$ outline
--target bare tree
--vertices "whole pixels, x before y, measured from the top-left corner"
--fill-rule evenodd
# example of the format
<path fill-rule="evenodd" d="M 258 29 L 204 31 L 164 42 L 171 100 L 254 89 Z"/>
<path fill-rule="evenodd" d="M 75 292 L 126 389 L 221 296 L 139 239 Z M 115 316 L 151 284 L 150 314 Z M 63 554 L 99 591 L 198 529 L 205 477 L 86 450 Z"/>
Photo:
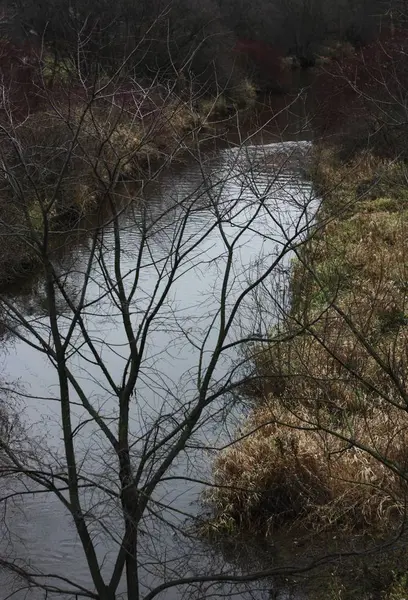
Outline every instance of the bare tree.
<path fill-rule="evenodd" d="M 300 151 L 307 152 L 307 146 L 256 147 L 245 134 L 228 153 L 220 147 L 215 153 L 202 150 L 202 139 L 215 140 L 217 136 L 192 112 L 193 98 L 187 103 L 174 95 L 174 89 L 122 87 L 121 68 L 112 77 L 91 80 L 79 69 L 76 87 L 70 82 L 64 94 L 41 81 L 41 109 L 19 121 L 6 101 L 1 127 L 2 195 L 5 210 L 1 218 L 2 236 L 22 248 L 22 258 L 37 269 L 37 303 L 29 307 L 6 292 L 0 298 L 5 330 L 44 360 L 54 386 L 42 396 L 17 389 L 15 395 L 59 408 L 53 438 L 24 435 L 24 422 L 1 441 L 2 471 L 8 483 L 1 501 L 6 508 L 11 499 L 52 495 L 61 505 L 78 538 L 88 576 L 86 581 L 56 570 L 46 571 L 17 557 L 2 560 L 1 565 L 17 575 L 26 587 L 44 591 L 44 596 L 62 595 L 110 600 L 121 597 L 150 599 L 175 591 L 200 597 L 214 595 L 221 584 L 233 595 L 249 582 L 261 581 L 277 571 L 243 573 L 210 564 L 197 549 L 198 534 L 183 521 L 196 518 L 198 513 L 176 499 L 182 492 L 188 497 L 188 486 L 210 484 L 204 458 L 224 429 L 236 404 L 236 392 L 248 378 L 247 363 L 238 350 L 265 335 L 275 316 L 273 308 L 253 314 L 257 293 L 264 289 L 277 290 L 287 270 L 289 257 L 304 242 L 310 230 L 316 201 L 309 187 L 291 186 L 280 174 L 297 171 Z M 169 189 L 159 204 L 149 199 L 149 190 L 160 184 L 159 175 L 183 152 L 191 162 L 194 175 L 182 189 Z M 71 219 L 87 241 L 80 250 L 66 250 L 67 220 Z M 166 365 L 180 353 L 185 363 L 178 374 Z M 93 219 L 80 220 L 93 205 Z M 299 571 L 312 565 L 299 565 L 282 572 Z"/>

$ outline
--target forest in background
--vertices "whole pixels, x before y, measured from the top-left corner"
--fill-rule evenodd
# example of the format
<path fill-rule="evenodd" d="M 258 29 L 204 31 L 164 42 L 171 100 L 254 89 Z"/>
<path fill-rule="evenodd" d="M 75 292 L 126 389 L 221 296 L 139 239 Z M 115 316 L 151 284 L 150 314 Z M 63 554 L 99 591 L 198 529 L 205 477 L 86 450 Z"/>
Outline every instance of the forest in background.
<path fill-rule="evenodd" d="M 28 63 L 39 50 L 46 51 L 51 68 L 53 60 L 60 70 L 68 61 L 82 61 L 81 68 L 94 73 L 111 72 L 117 68 L 126 56 L 132 55 L 126 66 L 130 73 L 141 80 L 179 80 L 180 87 L 192 79 L 208 92 L 223 89 L 231 90 L 239 85 L 243 77 L 250 77 L 258 88 L 275 90 L 281 86 L 281 58 L 290 57 L 292 65 L 313 66 L 319 57 L 335 54 L 340 42 L 357 47 L 371 42 L 386 28 L 400 17 L 399 2 L 379 0 L 332 0 L 272 0 L 204 0 L 198 3 L 191 0 L 118 1 L 60 0 L 20 0 L 3 4 L 2 36 L 17 46 L 15 52 L 23 52 Z M 78 57 L 78 39 L 82 44 L 81 58 Z"/>

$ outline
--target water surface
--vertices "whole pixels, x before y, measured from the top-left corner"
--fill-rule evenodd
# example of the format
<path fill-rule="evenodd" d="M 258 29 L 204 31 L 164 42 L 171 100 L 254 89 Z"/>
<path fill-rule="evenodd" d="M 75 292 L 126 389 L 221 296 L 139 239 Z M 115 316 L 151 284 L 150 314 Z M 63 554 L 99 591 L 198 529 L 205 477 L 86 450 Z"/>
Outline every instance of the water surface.
<path fill-rule="evenodd" d="M 137 323 L 168 281 L 175 239 L 182 240 L 180 251 L 190 250 L 149 332 L 142 369 L 131 409 L 131 425 L 135 457 L 140 450 L 141 436 L 151 422 L 162 418 L 161 432 L 182 416 L 197 392 L 198 364 L 207 365 L 218 336 L 217 314 L 228 253 L 228 243 L 237 238 L 228 290 L 229 309 L 244 289 L 275 260 L 291 236 L 305 236 L 315 208 L 311 186 L 304 180 L 301 167 L 310 147 L 307 141 L 251 145 L 231 146 L 180 167 L 169 169 L 137 196 L 120 217 L 121 268 L 127 290 L 133 285 L 136 271 L 140 277 L 132 308 L 132 322 Z M 162 484 L 155 492 L 154 503 L 142 526 L 147 534 L 141 536 L 140 549 L 143 588 L 147 590 L 164 580 L 189 573 L 207 573 L 214 569 L 226 572 L 237 567 L 184 532 L 186 520 L 200 513 L 199 499 L 204 487 L 192 479 L 208 480 L 215 449 L 230 441 L 244 408 L 221 398 L 202 418 L 200 428 L 169 474 L 176 478 Z M 59 500 L 50 494 L 28 494 L 8 506 L 3 524 L 3 551 L 43 572 L 61 575 L 84 586 L 89 586 L 89 576 L 80 544 L 69 517 Z M 1 356 L 3 374 L 7 381 L 17 383 L 23 395 L 18 402 L 22 420 L 39 454 L 55 468 L 63 459 L 56 371 L 45 355 L 16 337 L 7 340 Z M 127 355 L 127 343 L 120 312 L 110 297 L 102 293 L 108 273 L 115 273 L 114 226 L 108 224 L 100 237 L 102 264 L 95 260 L 86 298 L 98 300 L 86 314 L 87 327 L 111 374 L 120 381 Z M 286 279 L 291 253 L 287 253 L 259 291 L 248 295 L 240 307 L 228 341 L 265 334 L 287 299 Z M 95 425 L 86 418 L 79 404 L 74 407 L 77 452 L 83 458 L 82 473 L 114 489 L 115 458 Z M 114 431 L 117 414 L 117 401 L 77 332 L 70 364 L 88 397 Z M 98 492 L 87 495 L 85 502 L 94 520 L 92 530 L 104 571 L 108 579 L 121 534 L 117 504 Z M 90 255 L 91 236 L 86 237 L 54 259 L 61 273 L 66 273 L 66 288 L 73 299 L 79 297 Z M 49 327 L 43 282 L 39 279 L 25 295 L 16 294 L 13 300 L 26 319 L 45 335 Z M 223 385 L 241 354 L 233 347 L 219 362 L 210 384 L 214 390 Z M 11 597 L 17 600 L 43 598 L 45 593 L 18 588 L 20 584 L 4 573 L 2 598 Z M 219 597 L 233 593 L 228 587 L 198 589 L 198 597 Z M 146 222 L 149 227 L 148 243 L 138 268 L 139 249 Z M 60 298 L 60 323 L 68 327 L 70 314 L 64 299 Z M 182 592 L 174 588 L 160 596 L 172 600 L 181 597 Z M 262 308 L 262 294 L 276 298 L 277 303 Z M 221 212 L 224 216 L 223 228 L 213 226 Z M 187 209 L 189 216 L 181 237 L 180 227 Z M 251 592 L 260 599 L 265 594 L 255 586 Z M 4 484 L 15 490 L 21 483 L 12 481 Z"/>

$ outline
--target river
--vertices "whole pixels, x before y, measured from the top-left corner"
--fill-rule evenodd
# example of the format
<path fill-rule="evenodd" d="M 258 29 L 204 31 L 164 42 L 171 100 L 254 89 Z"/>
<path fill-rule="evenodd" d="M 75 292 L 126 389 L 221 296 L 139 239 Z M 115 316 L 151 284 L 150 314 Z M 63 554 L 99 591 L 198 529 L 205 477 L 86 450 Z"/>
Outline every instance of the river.
<path fill-rule="evenodd" d="M 218 207 L 233 206 L 225 218 L 224 235 L 232 241 L 239 230 L 242 234 L 237 244 L 228 295 L 231 305 L 251 279 L 277 256 L 290 235 L 311 222 L 315 207 L 310 183 L 304 179 L 301 165 L 310 148 L 308 141 L 265 143 L 252 139 L 245 144 L 218 148 L 199 163 L 193 159 L 164 171 L 120 217 L 121 263 L 127 286 L 133 282 L 144 221 L 153 224 L 148 249 L 143 258 L 135 304 L 135 318 L 144 311 L 157 292 L 158 265 L 163 265 L 169 255 L 180 225 L 180 206 L 185 206 L 185 198 L 195 202 L 183 233 L 183 244 L 197 245 L 172 285 L 170 293 L 150 333 L 131 417 L 132 433 L 136 441 L 147 422 L 174 409 L 174 419 L 179 419 L 193 397 L 200 352 L 205 363 L 216 341 L 217 329 L 212 326 L 226 262 L 226 247 L 219 228 L 210 230 L 215 217 L 213 201 L 207 202 L 215 189 Z M 200 513 L 203 485 L 188 479 L 208 479 L 216 447 L 230 441 L 245 409 L 232 401 L 227 411 L 221 400 L 216 409 L 207 414 L 191 445 L 170 472 L 175 478 L 156 489 L 154 508 L 143 523 L 140 553 L 142 590 L 146 591 L 169 577 L 220 570 L 228 572 L 238 567 L 183 529 L 186 520 Z M 2 525 L 2 555 L 23 561 L 40 572 L 60 575 L 83 586 L 89 585 L 89 575 L 81 547 L 68 514 L 59 500 L 51 494 L 27 494 L 7 504 Z M 20 418 L 36 449 L 54 465 L 61 461 L 62 446 L 56 371 L 44 355 L 17 337 L 9 337 L 4 344 L 1 356 L 3 379 L 19 386 L 18 407 Z M 104 265 L 94 264 L 87 296 L 98 301 L 87 316 L 87 326 L 103 355 L 110 372 L 119 378 L 124 366 L 126 339 L 121 318 L 111 299 L 101 294 L 106 270 L 114 270 L 114 227 L 107 224 L 103 233 Z M 74 407 L 77 432 L 77 447 L 83 461 L 83 472 L 109 482 L 111 468 L 109 451 L 93 423 L 86 422 L 81 407 Z M 119 534 L 114 504 L 101 508 L 99 495 L 89 497 L 88 509 L 95 519 L 92 531 L 104 573 L 110 573 Z M 98 368 L 85 350 L 72 356 L 72 366 L 85 392 L 108 422 L 115 419 L 115 405 Z M 55 259 L 59 269 L 67 273 L 67 288 L 75 296 L 81 288 L 90 252 L 90 235 L 70 246 Z M 273 310 L 261 311 L 258 294 L 250 294 L 240 308 L 230 339 L 257 334 L 273 324 Z M 48 325 L 43 281 L 32 283 L 29 293 L 14 293 L 13 301 L 27 319 L 45 332 Z M 37 600 L 46 596 L 38 590 L 29 590 L 7 572 L 1 572 L 0 598 Z M 279 306 L 286 302 L 285 276 L 290 258 L 289 252 L 264 283 L 268 294 L 279 296 Z M 240 356 L 232 349 L 219 364 L 214 375 L 214 386 L 222 385 Z M 195 589 L 198 598 L 232 596 L 228 586 Z M 240 589 L 238 597 L 267 597 L 267 592 L 250 585 L 247 591 Z M 170 600 L 181 598 L 183 592 L 173 587 L 159 596 Z M 267 197 L 267 209 L 254 216 L 261 198 Z M 4 482 L 7 489 L 21 489 L 21 482 Z M 69 313 L 61 298 L 61 318 Z M 202 238 L 203 230 L 211 233 Z"/>

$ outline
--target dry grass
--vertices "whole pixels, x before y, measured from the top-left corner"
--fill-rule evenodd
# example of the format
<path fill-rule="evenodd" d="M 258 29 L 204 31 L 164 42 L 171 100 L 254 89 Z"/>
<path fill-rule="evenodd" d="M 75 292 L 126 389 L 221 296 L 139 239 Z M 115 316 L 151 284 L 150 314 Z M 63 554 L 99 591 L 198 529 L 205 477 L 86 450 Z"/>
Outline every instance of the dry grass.
<path fill-rule="evenodd" d="M 173 97 L 159 104 L 152 102 L 153 108 L 145 113 L 136 105 L 126 109 L 96 100 L 91 106 L 79 100 L 77 106 L 71 106 L 63 100 L 46 110 L 34 113 L 15 127 L 10 123 L 10 136 L 2 135 L 2 163 L 5 167 L 0 174 L 0 217 L 3 224 L 0 229 L 3 234 L 3 246 L 0 250 L 0 286 L 29 273 L 36 263 L 32 247 L 29 242 L 44 230 L 44 219 L 51 230 L 58 231 L 75 228 L 82 217 L 93 214 L 106 196 L 106 190 L 114 191 L 117 182 L 125 180 L 136 183 L 150 178 L 165 159 L 173 160 L 196 140 L 192 131 L 204 126 L 190 106 Z M 13 253 L 8 249 L 13 245 Z"/>
<path fill-rule="evenodd" d="M 56 109 L 33 114 L 13 131 L 14 144 L 10 140 L 6 164 L 24 192 L 27 204 L 48 201 L 57 190 L 58 204 L 56 211 L 69 208 L 82 211 L 91 207 L 106 184 L 114 184 L 119 177 L 140 181 L 149 176 L 150 167 L 162 158 L 174 155 L 185 148 L 185 138 L 196 126 L 196 116 L 188 105 L 170 99 L 166 104 L 159 105 L 144 117 L 136 104 L 131 110 L 99 102 L 89 106 L 85 101 L 74 108 L 62 104 Z"/>
<path fill-rule="evenodd" d="M 384 600 L 406 600 L 408 593 L 408 579 L 407 575 L 403 575 L 399 577 L 394 577 L 394 581 L 387 593 Z"/>
<path fill-rule="evenodd" d="M 256 349 L 252 358 L 265 381 L 258 404 L 238 435 L 246 436 L 219 456 L 214 466 L 215 489 L 208 498 L 215 510 L 212 530 L 231 529 L 241 526 L 267 534 L 280 525 L 310 527 L 314 530 L 333 529 L 337 531 L 379 532 L 389 529 L 404 517 L 407 498 L 408 444 L 408 393 L 404 390 L 408 376 L 408 236 L 403 184 L 405 168 L 364 157 L 338 170 L 327 154 L 319 173 L 319 186 L 329 192 L 322 217 L 330 215 L 332 219 L 321 235 L 310 241 L 298 258 L 293 275 L 293 308 L 284 325 L 290 332 L 306 324 L 307 330 L 290 341 Z M 363 182 L 388 181 L 388 202 L 383 202 L 383 188 L 380 184 L 377 198 L 374 185 L 369 185 L 369 194 L 361 192 Z M 397 210 L 394 204 L 402 202 L 403 207 Z"/>
<path fill-rule="evenodd" d="M 216 488 L 210 498 L 217 508 L 217 519 L 214 523 L 215 528 L 230 528 L 234 524 L 253 528 L 267 534 L 282 524 L 309 526 L 319 530 L 332 527 L 361 532 L 368 527 L 387 527 L 404 513 L 406 488 L 397 475 L 393 475 L 386 466 L 366 452 L 324 430 L 328 429 L 348 437 L 341 422 L 336 427 L 328 416 L 303 407 L 292 409 L 269 402 L 254 412 L 241 433 L 254 432 L 223 453 L 217 461 L 213 478 L 217 485 L 229 487 Z M 408 464 L 408 419 L 402 424 L 398 414 L 385 415 L 378 409 L 366 420 L 355 417 L 349 417 L 347 425 L 349 436 L 352 431 L 355 438 L 371 447 L 375 439 L 375 452 L 403 467 Z M 394 443 L 389 447 L 391 438 Z"/>

